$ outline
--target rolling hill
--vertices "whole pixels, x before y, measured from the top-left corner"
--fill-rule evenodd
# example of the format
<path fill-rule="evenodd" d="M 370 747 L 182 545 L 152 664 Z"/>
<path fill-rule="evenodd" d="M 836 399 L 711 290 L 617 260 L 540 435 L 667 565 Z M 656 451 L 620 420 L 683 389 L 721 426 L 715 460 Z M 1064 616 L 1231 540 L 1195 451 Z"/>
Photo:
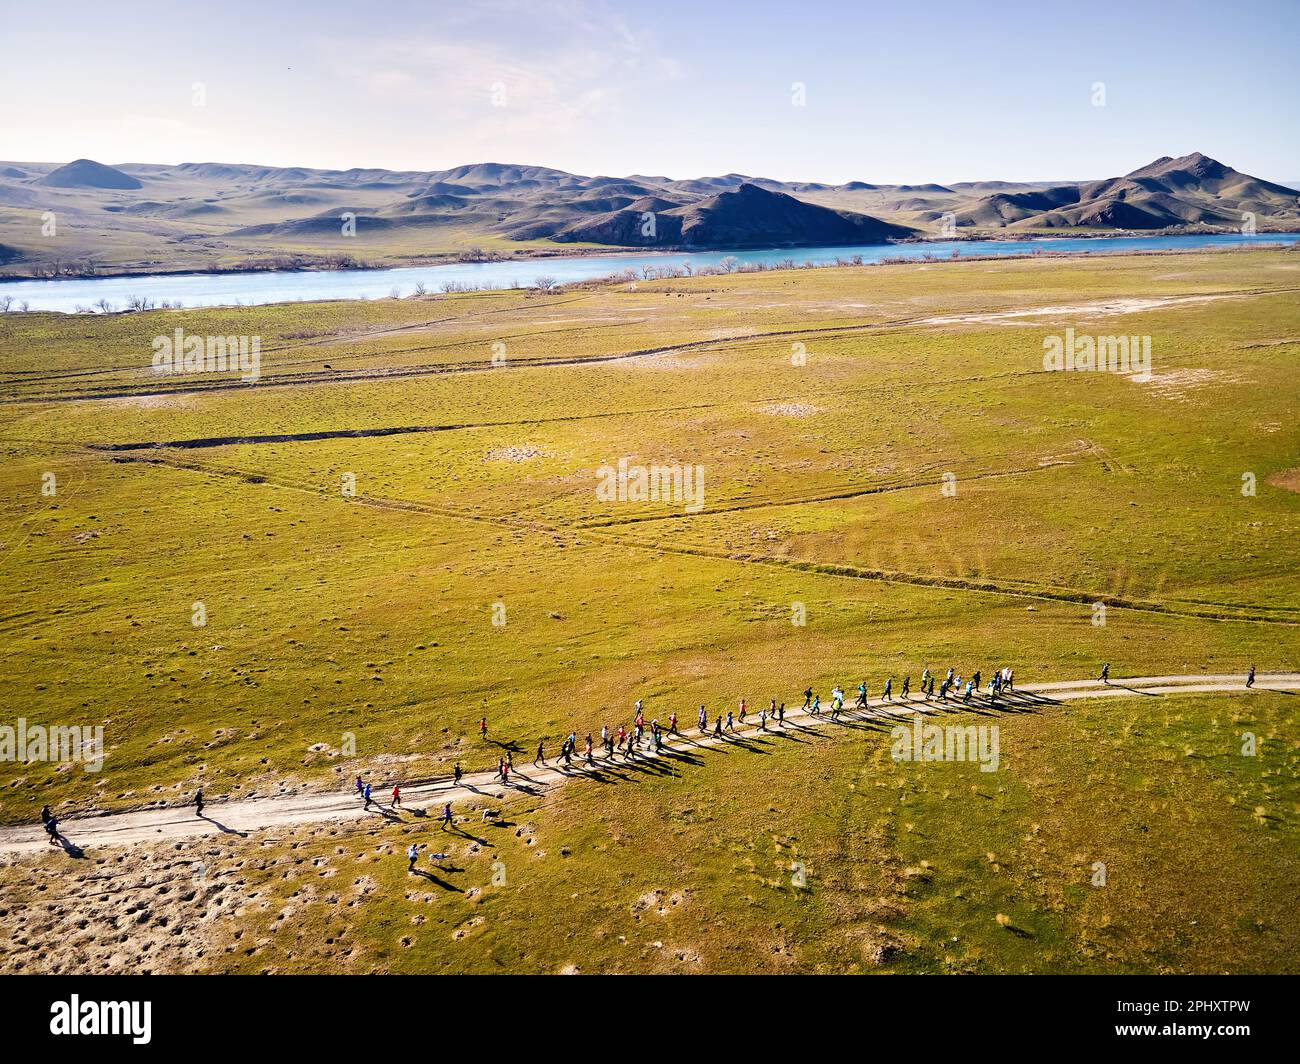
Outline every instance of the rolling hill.
<path fill-rule="evenodd" d="M 889 185 L 859 180 L 844 183 L 788 182 L 736 173 L 685 179 L 640 174 L 584 176 L 542 166 L 481 161 L 440 171 L 336 170 L 207 162 L 107 165 L 83 158 L 67 164 L 0 162 L 0 241 L 14 250 L 5 275 L 55 275 L 142 270 L 240 269 L 359 262 L 386 264 L 421 262 L 460 255 L 517 256 L 586 248 L 720 248 L 863 244 L 960 234 L 968 237 L 1082 232 L 1237 229 L 1250 217 L 1260 232 L 1300 229 L 1300 192 L 1247 174 L 1199 153 L 1162 158 L 1121 176 L 1089 181 L 1014 182 L 997 180 Z M 43 239 L 30 214 L 49 210 L 60 217 L 59 240 Z M 354 232 L 344 232 L 344 214 L 355 219 Z"/>

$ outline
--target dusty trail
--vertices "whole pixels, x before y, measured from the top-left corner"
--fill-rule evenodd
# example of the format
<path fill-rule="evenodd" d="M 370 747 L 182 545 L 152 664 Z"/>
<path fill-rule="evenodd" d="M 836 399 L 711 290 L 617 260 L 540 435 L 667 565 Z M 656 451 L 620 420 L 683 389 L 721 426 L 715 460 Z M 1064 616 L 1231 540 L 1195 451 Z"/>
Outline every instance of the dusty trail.
<path fill-rule="evenodd" d="M 403 806 L 396 810 L 377 800 L 368 811 L 350 789 L 208 803 L 203 819 L 190 807 L 157 807 L 61 821 L 68 851 L 234 834 L 240 837 L 262 829 L 326 821 L 356 821 L 374 817 L 407 824 L 412 816 L 434 822 L 446 801 L 463 814 L 463 802 L 478 799 L 496 803 L 520 794 L 536 796 L 614 766 L 671 760 L 671 752 L 685 748 L 736 745 L 759 734 L 755 714 L 736 734 L 718 738 L 699 735 L 693 721 L 684 722 L 684 736 L 670 740 L 667 756 L 650 753 L 648 735 L 643 750 L 629 763 L 616 753 L 613 763 L 598 755 L 594 770 L 582 765 L 580 753 L 569 770 L 558 769 L 553 762 L 535 767 L 522 761 L 504 787 L 494 772 L 466 774 L 458 787 L 448 778 L 402 785 Z M 1188 693 L 1245 693 L 1244 678 L 1241 674 L 1181 675 L 1113 679 L 1108 685 L 1092 679 L 1027 685 L 994 706 L 982 695 L 968 707 L 981 712 L 1015 712 L 1084 698 L 1149 697 Z M 846 721 L 879 721 L 887 724 L 896 717 L 964 709 L 959 699 L 926 702 L 913 698 L 906 701 L 869 700 L 867 710 L 845 710 L 841 716 Z M 0 827 L 0 854 L 23 855 L 51 849 L 42 827 L 37 824 Z M 1282 673 L 1257 676 L 1255 691 L 1300 691 L 1300 673 Z M 786 710 L 787 728 L 815 725 L 835 728 L 827 706 L 817 718 L 797 707 Z M 393 784 L 372 778 L 376 794 L 385 799 Z"/>

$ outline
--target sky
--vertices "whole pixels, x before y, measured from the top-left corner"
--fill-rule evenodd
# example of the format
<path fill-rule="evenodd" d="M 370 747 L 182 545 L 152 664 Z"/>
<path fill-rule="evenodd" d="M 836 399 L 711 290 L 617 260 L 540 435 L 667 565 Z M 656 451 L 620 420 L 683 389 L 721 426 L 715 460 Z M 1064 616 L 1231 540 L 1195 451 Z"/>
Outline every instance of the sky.
<path fill-rule="evenodd" d="M 37 5 L 0 0 L 0 156 L 9 161 L 200 162 L 432 170 L 485 161 L 545 165 L 582 174 L 696 176 L 736 173 L 786 180 L 894 183 L 1101 178 L 1131 171 L 1157 157 L 1202 151 L 1256 177 L 1300 181 L 1300 0 L 1132 1 L 1104 7 L 1012 0 L 906 3 L 865 0 L 471 0 L 459 1 L 228 0 L 207 4 L 62 0 Z"/>

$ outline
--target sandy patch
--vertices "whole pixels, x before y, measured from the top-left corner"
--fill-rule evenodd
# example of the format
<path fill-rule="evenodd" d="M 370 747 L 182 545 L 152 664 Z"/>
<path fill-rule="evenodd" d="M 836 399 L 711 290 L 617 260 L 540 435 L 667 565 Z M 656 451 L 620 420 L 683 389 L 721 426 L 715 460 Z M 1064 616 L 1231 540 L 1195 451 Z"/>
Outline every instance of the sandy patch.
<path fill-rule="evenodd" d="M 1266 478 L 1266 483 L 1287 490 L 1300 493 L 1300 466 L 1275 473 Z"/>
<path fill-rule="evenodd" d="M 823 408 L 804 403 L 785 402 L 766 405 L 760 408 L 761 412 L 776 416 L 803 418 L 809 417 L 821 412 Z"/>
<path fill-rule="evenodd" d="M 1086 304 L 1021 309 L 997 312 L 962 315 L 939 316 L 917 320 L 916 324 L 988 324 L 1028 317 L 1051 316 L 1067 316 L 1092 317 L 1118 315 L 1158 309 L 1169 306 L 1207 302 L 1232 297 L 1217 295 L 1200 296 L 1117 299 Z"/>
<path fill-rule="evenodd" d="M 704 360 L 699 358 L 684 357 L 673 352 L 663 352 L 657 354 L 641 356 L 625 360 L 623 364 L 634 368 L 649 369 L 664 371 L 697 369 L 704 365 Z"/>
<path fill-rule="evenodd" d="M 485 461 L 525 462 L 546 454 L 541 449 L 531 445 L 519 445 L 494 448 L 485 454 Z"/>
<path fill-rule="evenodd" d="M 1191 393 L 1214 384 L 1243 383 L 1242 378 L 1226 371 L 1200 368 L 1189 368 L 1170 371 L 1166 373 L 1135 376 L 1128 378 L 1137 383 L 1145 384 L 1155 397 L 1176 401 L 1185 401 L 1191 398 Z"/>

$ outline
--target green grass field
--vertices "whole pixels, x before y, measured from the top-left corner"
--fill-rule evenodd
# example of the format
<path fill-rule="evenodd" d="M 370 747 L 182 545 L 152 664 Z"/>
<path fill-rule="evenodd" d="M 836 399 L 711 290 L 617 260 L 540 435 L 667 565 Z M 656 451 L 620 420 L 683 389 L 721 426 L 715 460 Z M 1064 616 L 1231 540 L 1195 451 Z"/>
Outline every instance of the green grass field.
<path fill-rule="evenodd" d="M 636 698 L 660 719 L 827 692 L 934 669 L 1014 666 L 1020 683 L 1088 677 L 1106 660 L 1116 676 L 1294 670 L 1300 655 L 1300 388 L 1300 255 L 1252 251 L 801 270 L 570 289 L 104 316 L 0 315 L 0 556 L 0 672 L 8 719 L 105 726 L 106 769 L 0 761 L 0 822 L 30 822 L 45 802 L 67 815 L 185 801 L 200 784 L 213 799 L 337 787 L 359 772 L 390 783 L 489 767 L 499 750 L 476 739 L 479 716 L 530 760 L 537 739 L 629 723 Z M 504 826 L 452 843 L 447 887 L 408 879 L 402 849 L 431 825 L 321 826 L 172 846 L 7 862 L 0 870 L 0 928 L 17 936 L 5 969 L 340 971 L 1297 971 L 1294 899 L 1300 884 L 1295 696 L 1262 693 L 1078 701 L 1002 717 L 1002 769 L 892 762 L 886 729 L 833 727 L 684 756 L 670 768 L 510 802 Z M 261 338 L 261 379 L 151 373 L 152 339 L 185 333 Z M 1043 371 L 1043 338 L 1065 332 L 1150 336 L 1151 377 Z M 619 460 L 704 469 L 705 504 L 600 501 L 597 469 Z M 108 875 L 130 888 L 109 898 L 89 878 Z M 1240 756 L 1244 731 L 1260 736 L 1257 757 Z"/>

